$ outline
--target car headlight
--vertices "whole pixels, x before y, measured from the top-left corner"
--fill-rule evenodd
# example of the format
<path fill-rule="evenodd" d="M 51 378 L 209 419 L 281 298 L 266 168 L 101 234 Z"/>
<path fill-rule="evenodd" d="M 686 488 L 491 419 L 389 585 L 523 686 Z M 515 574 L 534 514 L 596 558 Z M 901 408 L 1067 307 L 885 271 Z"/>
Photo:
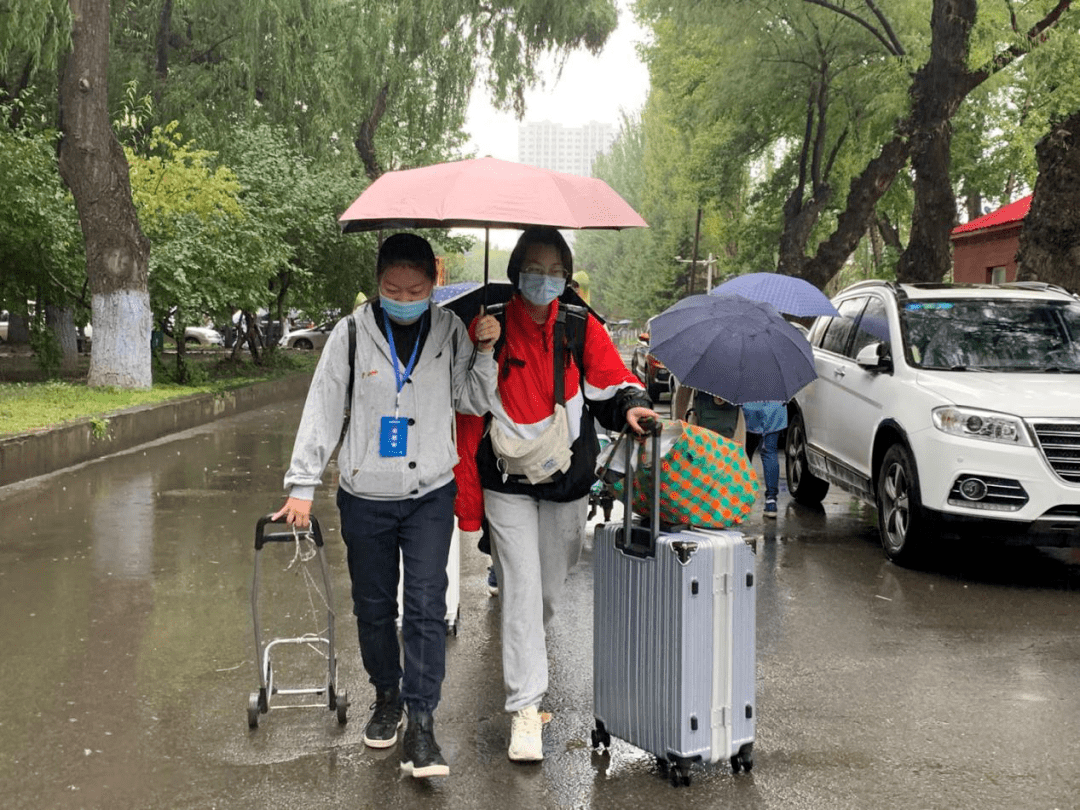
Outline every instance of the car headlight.
<path fill-rule="evenodd" d="M 932 417 L 935 427 L 946 433 L 973 439 L 980 439 L 1021 446 L 1033 446 L 1027 429 L 1022 420 L 1018 417 L 1002 413 L 971 408 L 964 408 L 952 406 L 942 406 L 932 410 Z"/>

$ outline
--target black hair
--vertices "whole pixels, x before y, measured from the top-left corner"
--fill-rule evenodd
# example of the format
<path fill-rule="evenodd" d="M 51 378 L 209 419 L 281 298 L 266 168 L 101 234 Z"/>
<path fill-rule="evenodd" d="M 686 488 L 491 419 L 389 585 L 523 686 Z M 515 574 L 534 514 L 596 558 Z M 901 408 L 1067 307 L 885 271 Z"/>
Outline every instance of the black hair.
<path fill-rule="evenodd" d="M 567 273 L 567 283 L 572 278 L 573 270 L 573 262 L 571 250 L 565 239 L 556 228 L 545 226 L 533 226 L 526 229 L 521 236 L 515 246 L 508 261 L 507 276 L 515 289 L 519 289 L 519 277 L 527 248 L 535 244 L 552 246 L 559 252 L 561 262 Z"/>
<path fill-rule="evenodd" d="M 429 241 L 419 236 L 408 233 L 397 233 L 385 239 L 379 249 L 376 268 L 376 278 L 380 278 L 388 267 L 399 264 L 405 264 L 421 270 L 430 280 L 435 281 L 437 276 L 435 255 Z"/>

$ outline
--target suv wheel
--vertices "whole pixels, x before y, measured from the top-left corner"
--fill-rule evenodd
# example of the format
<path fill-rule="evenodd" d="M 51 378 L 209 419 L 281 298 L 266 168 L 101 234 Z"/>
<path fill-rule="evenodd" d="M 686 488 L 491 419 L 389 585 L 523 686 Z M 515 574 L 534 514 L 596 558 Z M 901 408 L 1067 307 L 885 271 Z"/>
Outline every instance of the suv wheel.
<path fill-rule="evenodd" d="M 799 503 L 810 506 L 819 505 L 829 491 L 829 483 L 813 475 L 809 467 L 806 448 L 806 434 L 802 414 L 795 410 L 788 425 L 785 445 L 786 473 L 788 489 L 794 499 Z"/>
<path fill-rule="evenodd" d="M 921 503 L 916 466 L 908 448 L 901 444 L 894 444 L 886 452 L 878 476 L 876 492 L 879 528 L 883 547 L 887 558 L 899 564 L 906 564 L 915 561 L 924 549 L 929 531 L 928 521 Z"/>
<path fill-rule="evenodd" d="M 296 340 L 294 344 L 294 348 L 302 350 L 311 350 L 314 348 L 311 340 L 305 338 L 301 338 Z"/>

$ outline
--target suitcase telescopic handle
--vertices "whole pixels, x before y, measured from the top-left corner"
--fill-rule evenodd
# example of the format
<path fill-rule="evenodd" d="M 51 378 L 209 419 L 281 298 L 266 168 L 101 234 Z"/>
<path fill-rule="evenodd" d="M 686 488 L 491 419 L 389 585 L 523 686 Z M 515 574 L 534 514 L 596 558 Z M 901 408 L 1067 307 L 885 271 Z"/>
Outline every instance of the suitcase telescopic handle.
<path fill-rule="evenodd" d="M 624 521 L 622 531 L 616 533 L 616 548 L 631 556 L 642 557 L 655 557 L 656 542 L 660 531 L 659 511 L 661 466 L 660 461 L 660 452 L 662 425 L 653 419 L 645 427 L 651 435 L 653 464 L 652 489 L 650 504 L 650 524 L 648 528 L 641 526 L 635 527 L 632 523 L 633 481 L 632 457 L 635 443 L 627 431 L 625 452 Z"/>
<path fill-rule="evenodd" d="M 275 521 L 271 512 L 258 520 L 255 533 L 255 549 L 260 550 L 264 544 L 272 542 L 292 542 L 296 539 L 292 527 L 287 531 L 266 533 L 265 528 L 269 525 L 288 525 L 283 517 Z M 323 547 L 323 540 L 319 522 L 314 515 L 310 515 L 310 529 L 297 530 L 298 533 L 305 533 L 310 531 L 317 547 Z"/>

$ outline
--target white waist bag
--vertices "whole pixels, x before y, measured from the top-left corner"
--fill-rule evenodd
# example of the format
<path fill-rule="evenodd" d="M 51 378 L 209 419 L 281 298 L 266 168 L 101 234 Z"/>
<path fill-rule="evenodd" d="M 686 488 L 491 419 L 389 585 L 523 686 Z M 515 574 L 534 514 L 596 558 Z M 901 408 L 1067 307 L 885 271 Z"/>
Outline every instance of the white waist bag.
<path fill-rule="evenodd" d="M 557 473 L 564 473 L 570 468 L 572 456 L 567 416 L 564 405 L 556 404 L 551 424 L 535 439 L 522 439 L 509 435 L 494 418 L 491 422 L 489 430 L 498 468 L 502 474 L 504 482 L 511 475 L 524 477 L 533 485 L 549 481 Z"/>

